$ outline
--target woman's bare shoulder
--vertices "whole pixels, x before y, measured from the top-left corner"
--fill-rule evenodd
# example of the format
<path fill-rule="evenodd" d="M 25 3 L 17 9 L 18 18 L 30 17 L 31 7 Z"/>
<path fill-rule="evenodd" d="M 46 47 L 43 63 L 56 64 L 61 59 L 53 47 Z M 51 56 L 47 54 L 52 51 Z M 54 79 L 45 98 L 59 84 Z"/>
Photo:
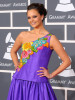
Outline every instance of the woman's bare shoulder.
<path fill-rule="evenodd" d="M 57 37 L 53 34 L 52 33 L 50 41 L 50 44 L 52 47 L 55 42 L 56 44 L 56 41 L 59 41 Z"/>
<path fill-rule="evenodd" d="M 22 31 L 22 33 L 21 31 L 19 35 L 22 36 L 29 34 L 28 33 L 28 31 Z"/>
<path fill-rule="evenodd" d="M 30 35 L 30 31 L 22 31 L 20 34 L 20 36 L 24 37 L 25 35 L 25 37 L 29 35 Z"/>
<path fill-rule="evenodd" d="M 53 34 L 52 36 L 51 34 L 50 45 L 51 47 L 56 50 L 59 48 L 63 48 L 62 44 L 57 37 Z"/>
<path fill-rule="evenodd" d="M 20 35 L 20 39 L 22 44 L 28 41 L 28 38 L 29 40 L 31 36 L 31 32 L 29 31 L 23 31 L 18 35 Z"/>

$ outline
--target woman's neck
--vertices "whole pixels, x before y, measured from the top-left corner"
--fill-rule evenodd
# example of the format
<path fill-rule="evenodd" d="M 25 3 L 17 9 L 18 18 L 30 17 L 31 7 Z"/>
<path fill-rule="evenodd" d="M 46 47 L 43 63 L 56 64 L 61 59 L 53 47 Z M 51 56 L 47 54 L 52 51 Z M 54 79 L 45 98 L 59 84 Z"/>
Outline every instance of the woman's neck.
<path fill-rule="evenodd" d="M 37 28 L 34 28 L 33 31 L 37 34 L 39 34 L 44 33 L 45 29 L 42 25 L 41 27 Z"/>

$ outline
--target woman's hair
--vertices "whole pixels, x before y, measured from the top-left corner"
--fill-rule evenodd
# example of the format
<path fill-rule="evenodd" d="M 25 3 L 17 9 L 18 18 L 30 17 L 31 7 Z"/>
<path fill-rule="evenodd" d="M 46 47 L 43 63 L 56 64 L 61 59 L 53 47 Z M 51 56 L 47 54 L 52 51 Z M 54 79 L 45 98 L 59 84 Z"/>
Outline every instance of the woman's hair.
<path fill-rule="evenodd" d="M 40 15 L 44 15 L 44 17 L 42 21 L 43 22 L 46 17 L 47 13 L 47 11 L 44 6 L 43 4 L 37 3 L 33 3 L 28 6 L 27 7 L 27 11 L 32 9 L 36 9 Z M 27 14 L 27 13 L 26 12 L 26 14 Z"/>

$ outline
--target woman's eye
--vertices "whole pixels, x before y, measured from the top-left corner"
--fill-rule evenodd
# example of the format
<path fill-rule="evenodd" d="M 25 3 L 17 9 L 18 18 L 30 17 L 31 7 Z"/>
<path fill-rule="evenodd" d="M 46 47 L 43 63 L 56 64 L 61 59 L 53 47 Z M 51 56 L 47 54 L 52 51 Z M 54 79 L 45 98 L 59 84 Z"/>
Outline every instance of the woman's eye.
<path fill-rule="evenodd" d="M 34 16 L 35 19 L 37 16 Z"/>
<path fill-rule="evenodd" d="M 27 18 L 30 19 L 30 17 Z"/>
<path fill-rule="evenodd" d="M 36 18 L 38 16 L 33 16 L 33 18 Z M 27 18 L 30 19 L 30 17 Z"/>

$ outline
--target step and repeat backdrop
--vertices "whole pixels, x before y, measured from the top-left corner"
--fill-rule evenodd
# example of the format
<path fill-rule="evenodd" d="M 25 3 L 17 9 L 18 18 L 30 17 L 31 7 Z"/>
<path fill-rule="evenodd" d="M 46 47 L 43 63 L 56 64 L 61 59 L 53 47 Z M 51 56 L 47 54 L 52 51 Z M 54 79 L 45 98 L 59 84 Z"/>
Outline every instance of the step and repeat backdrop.
<path fill-rule="evenodd" d="M 34 28 L 30 26 L 27 20 L 26 11 L 27 13 L 27 6 L 32 3 L 42 3 L 48 11 L 48 13 L 44 23 L 45 28 L 51 33 L 55 35 L 59 40 L 62 43 L 63 47 L 67 53 L 71 60 L 71 65 L 63 71 L 53 78 L 49 80 L 50 83 L 57 97 L 57 100 L 75 100 L 75 0 L 34 0 L 36 1 L 30 0 L 4 0 L 6 1 L 0 0 L 0 100 L 6 100 L 8 93 L 9 88 L 12 78 L 12 76 L 15 72 L 14 64 L 10 55 L 10 51 L 14 44 L 16 38 L 20 32 L 25 31 L 29 31 L 33 29 Z M 53 51 L 51 58 L 49 62 L 48 66 L 50 73 L 51 73 L 59 67 L 62 63 L 62 61 L 55 51 Z M 21 49 L 19 49 L 18 53 L 17 51 L 18 60 L 20 60 Z"/>

